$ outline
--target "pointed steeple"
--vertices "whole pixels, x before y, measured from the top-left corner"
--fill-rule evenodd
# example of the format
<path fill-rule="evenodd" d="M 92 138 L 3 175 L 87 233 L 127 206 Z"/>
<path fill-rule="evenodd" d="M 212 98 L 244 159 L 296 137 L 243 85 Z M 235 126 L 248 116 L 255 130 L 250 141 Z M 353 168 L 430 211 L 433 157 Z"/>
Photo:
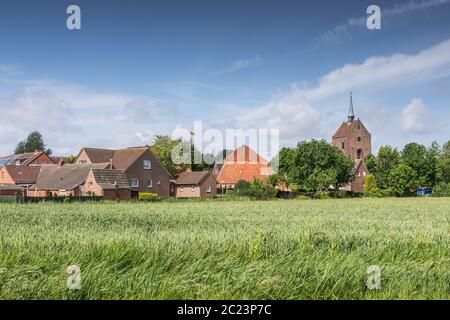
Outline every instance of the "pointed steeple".
<path fill-rule="evenodd" d="M 348 113 L 348 122 L 353 122 L 355 116 L 354 115 L 353 104 L 352 97 L 352 93 L 350 90 L 349 110 Z"/>

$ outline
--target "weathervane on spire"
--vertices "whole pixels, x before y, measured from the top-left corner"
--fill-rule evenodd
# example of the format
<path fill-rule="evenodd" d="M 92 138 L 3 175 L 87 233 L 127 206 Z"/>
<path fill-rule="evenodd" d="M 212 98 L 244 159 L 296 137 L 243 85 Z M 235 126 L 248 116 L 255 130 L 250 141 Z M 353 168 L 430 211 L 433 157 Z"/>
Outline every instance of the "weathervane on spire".
<path fill-rule="evenodd" d="M 353 104 L 352 97 L 352 91 L 350 91 L 350 98 L 349 105 L 348 118 L 348 122 L 353 122 L 354 118 Z"/>

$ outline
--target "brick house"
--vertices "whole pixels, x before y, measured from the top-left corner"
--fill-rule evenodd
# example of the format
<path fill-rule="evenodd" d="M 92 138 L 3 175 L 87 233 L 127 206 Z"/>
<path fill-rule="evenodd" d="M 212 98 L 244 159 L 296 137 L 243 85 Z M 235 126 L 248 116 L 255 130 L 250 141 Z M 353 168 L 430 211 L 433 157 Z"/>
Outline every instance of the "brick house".
<path fill-rule="evenodd" d="M 190 198 L 209 197 L 213 197 L 217 195 L 217 181 L 215 177 L 208 171 L 204 171 L 200 172 L 182 172 L 176 181 L 176 198 Z"/>
<path fill-rule="evenodd" d="M 269 162 L 262 157 L 249 147 L 244 145 L 231 153 L 225 158 L 222 165 L 215 166 L 214 173 L 217 177 L 218 185 L 223 189 L 233 189 L 239 180 L 244 180 L 251 183 L 256 179 L 267 179 L 273 172 L 272 168 Z"/>
<path fill-rule="evenodd" d="M 129 200 L 131 196 L 131 191 L 125 171 L 121 170 L 109 169 L 91 169 L 89 173 L 83 188 L 85 194 L 91 192 L 97 196 L 103 196 L 107 200 Z"/>
<path fill-rule="evenodd" d="M 8 184 L 17 185 L 24 188 L 27 188 L 32 185 L 35 184 L 39 175 L 41 168 L 40 166 L 34 166 L 12 165 L 4 165 L 0 170 L 0 184 Z"/>
<path fill-rule="evenodd" d="M 149 192 L 156 193 L 162 197 L 170 197 L 170 174 L 153 153 L 149 147 L 144 147 L 136 147 L 116 150 L 92 148 L 83 148 L 78 155 L 75 163 L 80 164 L 109 163 L 111 169 L 123 170 L 128 178 L 129 185 L 131 189 L 131 197 L 136 198 L 140 192 Z"/>
<path fill-rule="evenodd" d="M 355 119 L 353 107 L 352 94 L 350 93 L 349 109 L 348 114 L 348 118 L 346 122 L 343 122 L 332 138 L 332 145 L 337 148 L 349 158 L 354 161 L 354 169 L 356 177 L 354 181 L 341 189 L 357 192 L 364 192 L 364 182 L 368 172 L 363 160 L 371 153 L 371 135 L 360 119 Z"/>
<path fill-rule="evenodd" d="M 40 172 L 36 184 L 27 189 L 27 196 L 32 197 L 45 197 L 49 191 L 54 196 L 69 196 L 76 197 L 85 195 L 84 185 L 92 168 L 93 169 L 105 169 L 110 164 L 104 163 L 102 164 L 84 164 L 80 165 L 76 164 L 69 164 L 61 166 L 56 165 L 50 166 L 44 166 Z"/>

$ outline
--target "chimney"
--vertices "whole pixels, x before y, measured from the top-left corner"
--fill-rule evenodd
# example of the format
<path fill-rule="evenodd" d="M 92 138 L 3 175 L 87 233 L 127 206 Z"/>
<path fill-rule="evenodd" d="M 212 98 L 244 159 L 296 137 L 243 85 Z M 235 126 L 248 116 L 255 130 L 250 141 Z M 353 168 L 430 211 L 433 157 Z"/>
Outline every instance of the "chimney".
<path fill-rule="evenodd" d="M 112 170 L 113 169 L 113 165 L 112 158 L 110 158 L 109 163 L 109 169 Z"/>

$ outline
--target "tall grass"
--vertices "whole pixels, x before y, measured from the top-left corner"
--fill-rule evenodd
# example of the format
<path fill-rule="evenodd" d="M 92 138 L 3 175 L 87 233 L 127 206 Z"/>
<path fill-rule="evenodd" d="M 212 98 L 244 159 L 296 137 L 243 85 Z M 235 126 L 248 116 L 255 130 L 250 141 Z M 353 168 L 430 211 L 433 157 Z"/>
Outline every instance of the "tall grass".
<path fill-rule="evenodd" d="M 128 203 L 38 204 L 30 205 L 0 204 L 0 299 L 295 299 L 450 299 L 450 198 L 430 199 L 361 199 L 306 201 L 217 201 L 170 203 Z M 81 290 L 69 290 L 66 286 L 66 267 L 75 264 L 81 267 Z M 381 290 L 366 289 L 367 269 L 369 265 L 380 265 L 381 271 Z"/>

